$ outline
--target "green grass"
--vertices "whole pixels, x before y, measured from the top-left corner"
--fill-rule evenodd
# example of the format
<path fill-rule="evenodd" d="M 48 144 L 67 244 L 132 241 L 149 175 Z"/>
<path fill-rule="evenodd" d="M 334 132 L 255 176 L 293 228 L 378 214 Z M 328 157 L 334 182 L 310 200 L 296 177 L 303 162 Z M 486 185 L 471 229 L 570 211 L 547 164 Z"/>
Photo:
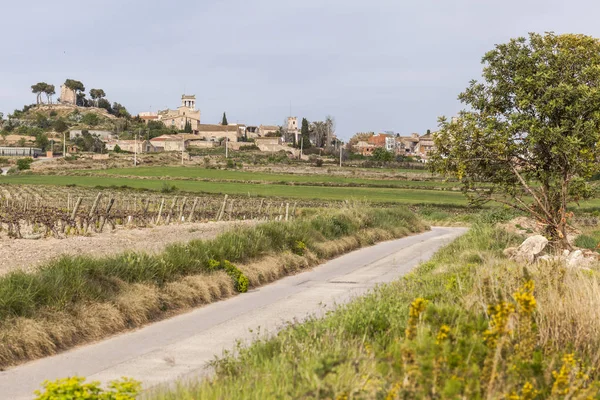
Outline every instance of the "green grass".
<path fill-rule="evenodd" d="M 179 180 L 172 183 L 180 190 L 188 192 L 273 197 L 325 200 L 357 200 L 378 203 L 391 203 L 418 204 L 422 203 L 464 205 L 468 202 L 460 192 L 409 189 L 350 187 L 302 186 L 281 185 L 273 184 L 266 185 L 245 183 Z M 165 181 L 156 179 L 119 178 L 96 176 L 64 176 L 42 175 L 17 175 L 0 177 L 0 183 L 21 184 L 72 185 L 94 187 L 128 186 L 132 188 L 145 189 L 160 191 Z"/>
<path fill-rule="evenodd" d="M 363 186 L 394 187 L 417 187 L 448 188 L 457 187 L 457 182 L 429 181 L 414 181 L 403 179 L 377 179 L 326 175 L 325 168 L 322 174 L 309 174 L 305 175 L 295 174 L 282 174 L 228 170 L 209 169 L 197 167 L 141 167 L 137 168 L 125 168 L 91 171 L 99 175 L 118 175 L 148 177 L 158 177 L 203 179 L 224 180 L 273 182 L 288 183 L 319 184 Z M 424 177 L 429 176 L 424 173 Z"/>
<path fill-rule="evenodd" d="M 320 319 L 312 318 L 306 322 L 292 324 L 272 337 L 261 337 L 248 346 L 240 345 L 214 362 L 216 374 L 208 380 L 182 383 L 171 389 L 152 393 L 152 399 L 268 399 L 272 398 L 373 399 L 458 399 L 511 398 L 515 399 L 570 398 L 597 398 L 600 389 L 596 371 L 585 369 L 586 362 L 594 362 L 595 348 L 589 349 L 586 355 L 576 354 L 574 363 L 562 362 L 565 352 L 577 352 L 566 344 L 556 344 L 560 350 L 540 347 L 535 336 L 538 328 L 530 313 L 523 311 L 513 312 L 511 331 L 504 333 L 500 325 L 491 324 L 486 311 L 486 299 L 502 299 L 515 306 L 511 287 L 523 285 L 531 276 L 520 266 L 507 266 L 501 250 L 519 242 L 519 238 L 488 224 L 478 223 L 466 234 L 442 250 L 403 279 L 381 287 Z M 539 271 L 536 279 L 547 279 L 549 270 Z M 569 320 L 563 326 L 568 327 L 583 321 Z M 566 383 L 560 383 L 553 373 L 566 378 Z M 537 394 L 523 397 L 529 388 Z M 559 390 L 572 396 L 557 395 Z M 543 312 L 553 312 L 550 305 Z M 485 278 L 486 274 L 493 274 L 493 279 Z M 510 281 L 509 289 L 502 287 Z"/>

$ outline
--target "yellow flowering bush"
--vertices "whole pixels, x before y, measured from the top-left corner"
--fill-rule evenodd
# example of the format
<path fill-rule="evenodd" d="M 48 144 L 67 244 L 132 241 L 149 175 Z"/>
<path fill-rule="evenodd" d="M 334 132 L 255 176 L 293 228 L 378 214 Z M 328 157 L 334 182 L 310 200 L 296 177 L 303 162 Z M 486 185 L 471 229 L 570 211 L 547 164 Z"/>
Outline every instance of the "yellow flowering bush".
<path fill-rule="evenodd" d="M 99 382 L 93 382 L 85 383 L 85 378 L 76 376 L 52 381 L 46 381 L 43 383 L 44 391 L 36 391 L 36 400 L 54 400 L 58 399 L 63 400 L 134 400 L 140 391 L 141 387 L 140 382 L 126 378 L 110 382 L 108 386 L 108 390 L 102 389 Z"/>

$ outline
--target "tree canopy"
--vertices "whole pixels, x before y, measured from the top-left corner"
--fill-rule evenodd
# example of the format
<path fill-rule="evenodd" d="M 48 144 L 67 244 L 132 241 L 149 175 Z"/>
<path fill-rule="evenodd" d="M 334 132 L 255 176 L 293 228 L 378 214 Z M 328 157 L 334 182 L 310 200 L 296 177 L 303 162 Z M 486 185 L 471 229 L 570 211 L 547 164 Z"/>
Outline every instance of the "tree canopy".
<path fill-rule="evenodd" d="M 68 88 L 76 92 L 83 92 L 85 91 L 85 87 L 81 81 L 79 81 L 71 79 L 66 79 L 64 85 Z"/>
<path fill-rule="evenodd" d="M 228 125 L 227 116 L 226 118 L 226 114 L 224 111 L 222 119 L 222 125 Z"/>
<path fill-rule="evenodd" d="M 549 33 L 543 35 L 533 33 L 527 38 L 518 38 L 497 46 L 483 57 L 483 81 L 473 81 L 458 98 L 469 107 L 450 121 L 443 117 L 439 121 L 439 130 L 434 138 L 435 148 L 430 165 L 434 171 L 454 176 L 462 181 L 464 193 L 475 203 L 496 201 L 529 213 L 546 226 L 548 236 L 561 247 L 569 247 L 567 240 L 568 220 L 567 205 L 590 196 L 592 192 L 586 180 L 600 170 L 600 149 L 598 145 L 600 138 L 600 41 L 592 37 L 576 34 L 557 35 Z"/>

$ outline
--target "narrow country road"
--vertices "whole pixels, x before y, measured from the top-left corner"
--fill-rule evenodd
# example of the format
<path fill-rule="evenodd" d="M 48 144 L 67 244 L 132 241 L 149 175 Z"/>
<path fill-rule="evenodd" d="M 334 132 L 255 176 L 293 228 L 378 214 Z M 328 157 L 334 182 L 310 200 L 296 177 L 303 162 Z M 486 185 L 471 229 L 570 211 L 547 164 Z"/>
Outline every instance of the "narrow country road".
<path fill-rule="evenodd" d="M 93 344 L 85 346 L 51 357 L 31 362 L 0 373 L 0 399 L 31 399 L 33 391 L 39 388 L 43 380 L 78 375 L 104 382 L 126 376 L 142 381 L 145 389 L 172 382 L 177 379 L 207 374 L 206 365 L 224 350 L 232 348 L 237 340 L 250 341 L 259 329 L 261 333 L 275 331 L 291 319 L 302 319 L 311 314 L 321 315 L 327 307 L 349 301 L 380 283 L 389 282 L 405 274 L 419 263 L 429 258 L 440 248 L 465 232 L 466 228 L 449 228 L 435 227 L 429 232 L 379 244 L 349 253 L 306 272 L 285 278 L 247 293 L 197 309 L 185 314 Z"/>

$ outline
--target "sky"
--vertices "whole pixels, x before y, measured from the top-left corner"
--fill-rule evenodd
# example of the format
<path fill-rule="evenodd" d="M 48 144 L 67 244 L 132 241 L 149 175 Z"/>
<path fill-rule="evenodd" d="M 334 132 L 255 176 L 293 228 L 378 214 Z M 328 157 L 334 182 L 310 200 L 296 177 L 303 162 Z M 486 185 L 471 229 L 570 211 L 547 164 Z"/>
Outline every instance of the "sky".
<path fill-rule="evenodd" d="M 334 116 L 338 136 L 345 140 L 357 132 L 391 131 L 406 135 L 436 129 L 438 116 L 452 116 L 462 108 L 456 96 L 481 74 L 481 57 L 495 45 L 530 32 L 582 33 L 600 37 L 600 2 L 589 0 L 505 0 L 501 1 L 477 0 L 301 0 L 261 0 L 131 1 L 32 0 L 3 2 L 0 12 L 0 112 L 8 113 L 36 101 L 29 86 L 41 80 L 59 86 L 68 78 L 81 80 L 87 89 L 102 88 L 109 100 L 121 103 L 133 114 L 179 106 L 182 93 L 195 94 L 203 123 L 219 123 L 225 111 L 230 123 L 281 125 L 289 114 L 312 121 Z"/>

